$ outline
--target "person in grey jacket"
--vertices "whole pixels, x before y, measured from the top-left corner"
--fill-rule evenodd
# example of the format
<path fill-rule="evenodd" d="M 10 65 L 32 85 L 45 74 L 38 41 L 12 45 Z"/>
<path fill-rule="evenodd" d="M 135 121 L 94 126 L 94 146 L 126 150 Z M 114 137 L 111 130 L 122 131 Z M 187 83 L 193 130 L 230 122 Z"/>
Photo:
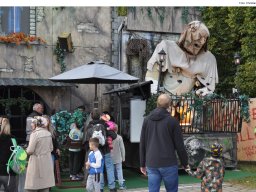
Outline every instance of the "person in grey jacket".
<path fill-rule="evenodd" d="M 31 126 L 32 120 L 33 120 L 35 116 L 42 116 L 44 112 L 44 108 L 42 104 L 40 103 L 35 103 L 33 106 L 33 112 L 30 114 L 29 115 L 26 120 L 26 139 L 27 145 L 28 145 L 30 138 L 30 136 L 33 130 Z"/>
<path fill-rule="evenodd" d="M 121 136 L 117 134 L 117 138 L 114 140 L 113 141 L 113 149 L 111 151 L 111 156 L 113 161 L 114 167 L 115 170 L 114 170 L 117 175 L 118 182 L 119 184 L 119 188 L 120 190 L 124 190 L 126 188 L 125 185 L 124 181 L 125 181 L 123 177 L 122 162 L 126 161 L 125 160 L 125 149 L 122 137 Z M 115 123 L 115 130 L 116 134 L 118 130 L 118 127 Z"/>
<path fill-rule="evenodd" d="M 162 180 L 163 180 L 167 192 L 174 192 L 178 191 L 178 164 L 176 155 L 176 151 L 182 164 L 186 169 L 188 166 L 188 159 L 186 151 L 184 146 L 183 137 L 179 123 L 174 117 L 171 117 L 167 109 L 170 106 L 171 100 L 170 96 L 167 94 L 161 94 L 157 100 L 157 108 L 152 111 L 144 120 L 141 133 L 140 142 L 140 167 L 141 171 L 144 175 L 148 175 L 148 182 L 149 192 L 156 192 L 160 191 L 160 185 Z"/>

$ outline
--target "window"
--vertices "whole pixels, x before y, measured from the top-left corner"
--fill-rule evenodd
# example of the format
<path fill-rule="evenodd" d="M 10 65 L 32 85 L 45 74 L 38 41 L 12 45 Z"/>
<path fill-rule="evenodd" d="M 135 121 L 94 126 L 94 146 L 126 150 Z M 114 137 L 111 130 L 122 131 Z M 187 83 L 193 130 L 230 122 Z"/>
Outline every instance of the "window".
<path fill-rule="evenodd" d="M 30 34 L 30 7 L 0 7 L 0 32 L 3 36 L 4 35 L 15 32 L 23 32 L 26 34 Z"/>

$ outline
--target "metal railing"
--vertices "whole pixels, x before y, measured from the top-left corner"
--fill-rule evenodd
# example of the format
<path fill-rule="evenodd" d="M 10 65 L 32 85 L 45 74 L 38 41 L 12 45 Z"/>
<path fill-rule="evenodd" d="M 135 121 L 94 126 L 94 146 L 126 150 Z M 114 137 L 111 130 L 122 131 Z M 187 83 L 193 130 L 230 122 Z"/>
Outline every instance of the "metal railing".
<path fill-rule="evenodd" d="M 177 118 L 180 122 L 182 129 L 183 133 L 194 134 L 219 132 L 232 133 L 236 133 L 241 131 L 242 123 L 242 119 L 240 113 L 241 104 L 239 99 L 227 99 L 224 101 L 220 99 L 215 99 L 207 101 L 200 101 L 196 100 L 191 97 L 187 97 L 185 98 L 180 96 L 172 95 L 172 104 L 170 110 L 171 115 Z"/>

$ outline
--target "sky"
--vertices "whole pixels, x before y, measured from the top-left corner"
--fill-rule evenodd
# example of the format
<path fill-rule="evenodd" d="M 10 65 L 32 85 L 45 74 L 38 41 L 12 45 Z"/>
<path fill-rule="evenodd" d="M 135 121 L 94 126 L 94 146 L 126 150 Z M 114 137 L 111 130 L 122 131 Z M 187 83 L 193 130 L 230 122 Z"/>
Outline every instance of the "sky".
<path fill-rule="evenodd" d="M 256 6 L 256 0 L 42 0 L 44 1 L 36 0 L 2 0 L 0 4 L 2 6 L 177 6 L 175 7 L 184 6 Z"/>

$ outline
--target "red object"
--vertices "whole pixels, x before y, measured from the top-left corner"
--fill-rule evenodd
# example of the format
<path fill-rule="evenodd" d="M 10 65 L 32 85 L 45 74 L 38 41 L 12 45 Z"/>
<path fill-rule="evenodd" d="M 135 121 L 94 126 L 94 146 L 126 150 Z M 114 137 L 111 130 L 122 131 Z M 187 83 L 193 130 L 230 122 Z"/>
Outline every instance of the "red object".
<path fill-rule="evenodd" d="M 253 108 L 252 111 L 252 115 L 253 119 L 256 119 L 256 108 Z"/>
<path fill-rule="evenodd" d="M 110 149 L 111 151 L 113 148 L 113 146 L 112 141 L 113 141 L 111 137 L 107 137 L 107 142 Z"/>

